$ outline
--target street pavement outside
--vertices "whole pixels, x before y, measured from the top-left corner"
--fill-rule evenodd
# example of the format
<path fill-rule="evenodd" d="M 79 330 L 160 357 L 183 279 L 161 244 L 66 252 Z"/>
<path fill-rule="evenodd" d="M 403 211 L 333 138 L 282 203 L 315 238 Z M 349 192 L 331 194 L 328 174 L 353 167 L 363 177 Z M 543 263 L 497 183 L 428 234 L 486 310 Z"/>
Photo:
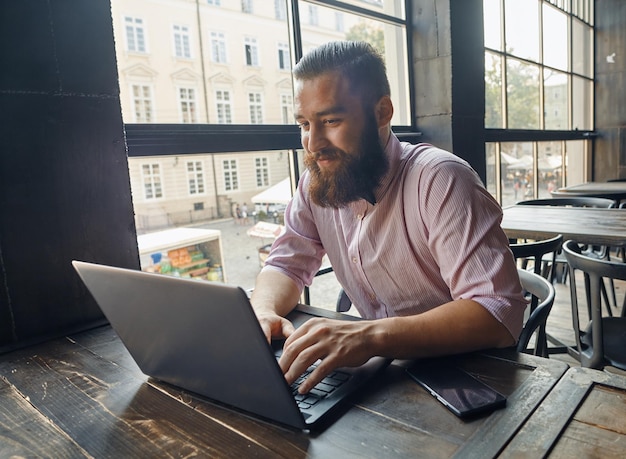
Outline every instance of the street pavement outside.
<path fill-rule="evenodd" d="M 239 224 L 233 219 L 224 219 L 198 225 L 199 228 L 220 230 L 226 279 L 228 284 L 240 286 L 245 290 L 253 289 L 256 277 L 261 270 L 258 249 L 267 244 L 271 244 L 274 240 L 248 236 L 246 231 L 254 225 L 252 218 L 248 224 Z M 311 305 L 327 309 L 334 310 L 340 290 L 340 286 L 332 272 L 315 278 L 310 290 L 310 301 Z"/>

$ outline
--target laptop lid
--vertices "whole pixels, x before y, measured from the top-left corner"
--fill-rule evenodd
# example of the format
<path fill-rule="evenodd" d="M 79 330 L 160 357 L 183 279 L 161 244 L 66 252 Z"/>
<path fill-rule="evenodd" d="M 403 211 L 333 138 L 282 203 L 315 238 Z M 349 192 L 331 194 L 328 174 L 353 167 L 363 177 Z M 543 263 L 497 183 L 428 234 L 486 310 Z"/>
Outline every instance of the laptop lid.
<path fill-rule="evenodd" d="M 76 261 L 72 261 L 73 265 L 125 346 L 143 373 L 157 379 L 267 419 L 301 429 L 305 429 L 320 421 L 331 408 L 389 362 L 385 359 L 375 358 L 362 367 L 347 370 L 354 373 L 350 382 L 353 388 L 344 388 L 325 403 L 305 415 L 299 410 L 293 395 L 277 363 L 274 351 L 266 339 L 246 294 L 241 288 L 219 283 L 186 279 Z M 297 326 L 312 316 L 305 313 L 296 313 L 289 317 Z"/>

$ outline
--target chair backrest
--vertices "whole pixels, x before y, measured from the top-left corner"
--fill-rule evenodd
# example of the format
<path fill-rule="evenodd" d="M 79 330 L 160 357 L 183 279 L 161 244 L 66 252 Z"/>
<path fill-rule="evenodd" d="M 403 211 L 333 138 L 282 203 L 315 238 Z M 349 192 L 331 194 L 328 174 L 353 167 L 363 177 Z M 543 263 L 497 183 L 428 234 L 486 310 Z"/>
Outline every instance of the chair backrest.
<path fill-rule="evenodd" d="M 573 197 L 569 198 L 555 198 L 535 199 L 516 202 L 517 205 L 532 205 L 555 206 L 584 207 L 609 208 L 616 207 L 615 201 L 606 198 L 592 197 Z"/>
<path fill-rule="evenodd" d="M 531 312 L 525 323 L 519 338 L 516 351 L 548 357 L 547 341 L 545 328 L 548 316 L 554 303 L 555 291 L 553 284 L 543 277 L 538 274 L 518 268 L 518 273 L 523 290 L 531 295 L 536 302 L 536 306 Z M 535 347 L 532 349 L 528 348 L 531 337 L 536 333 Z"/>
<path fill-rule="evenodd" d="M 576 350 L 569 352 L 580 361 L 582 366 L 601 369 L 608 363 L 619 368 L 626 368 L 626 317 L 602 317 L 601 300 L 602 278 L 626 280 L 626 263 L 603 260 L 588 256 L 584 252 L 584 247 L 574 241 L 570 240 L 563 244 L 563 251 L 570 269 L 570 288 L 573 326 L 575 332 Z M 576 269 L 584 273 L 586 293 L 591 320 L 591 329 L 585 324 L 581 327 L 578 304 L 578 295 L 575 276 Z M 615 334 L 610 339 L 608 333 Z"/>
<path fill-rule="evenodd" d="M 556 260 L 556 254 L 561 248 L 563 238 L 560 234 L 552 238 L 538 241 L 515 243 L 509 245 L 515 259 L 533 259 L 534 265 L 533 272 L 539 274 L 548 279 L 552 279 L 551 273 L 554 268 Z M 547 270 L 542 269 L 544 254 L 552 254 L 551 262 Z"/>

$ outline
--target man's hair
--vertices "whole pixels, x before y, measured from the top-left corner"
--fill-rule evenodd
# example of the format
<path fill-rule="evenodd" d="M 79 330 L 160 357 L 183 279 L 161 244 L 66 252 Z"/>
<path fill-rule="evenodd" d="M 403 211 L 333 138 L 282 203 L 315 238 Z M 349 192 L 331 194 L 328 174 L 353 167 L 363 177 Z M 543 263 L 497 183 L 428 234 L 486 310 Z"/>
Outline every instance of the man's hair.
<path fill-rule="evenodd" d="M 386 72 L 385 63 L 381 54 L 368 43 L 359 41 L 334 41 L 323 44 L 305 55 L 293 69 L 293 74 L 296 80 L 309 80 L 330 72 L 338 72 L 350 82 L 351 92 L 360 96 L 365 103 L 373 105 L 382 97 L 390 94 L 390 87 Z"/>

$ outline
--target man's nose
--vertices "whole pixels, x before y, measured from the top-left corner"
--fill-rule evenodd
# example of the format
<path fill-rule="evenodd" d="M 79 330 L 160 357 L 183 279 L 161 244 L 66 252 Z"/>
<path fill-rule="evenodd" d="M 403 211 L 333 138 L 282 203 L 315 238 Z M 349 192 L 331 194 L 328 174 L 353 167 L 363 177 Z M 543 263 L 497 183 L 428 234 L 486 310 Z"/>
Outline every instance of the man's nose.
<path fill-rule="evenodd" d="M 314 127 L 312 124 L 309 129 L 303 137 L 303 143 L 306 149 L 311 152 L 316 153 L 321 151 L 328 146 L 328 140 L 325 135 L 323 127 Z"/>

